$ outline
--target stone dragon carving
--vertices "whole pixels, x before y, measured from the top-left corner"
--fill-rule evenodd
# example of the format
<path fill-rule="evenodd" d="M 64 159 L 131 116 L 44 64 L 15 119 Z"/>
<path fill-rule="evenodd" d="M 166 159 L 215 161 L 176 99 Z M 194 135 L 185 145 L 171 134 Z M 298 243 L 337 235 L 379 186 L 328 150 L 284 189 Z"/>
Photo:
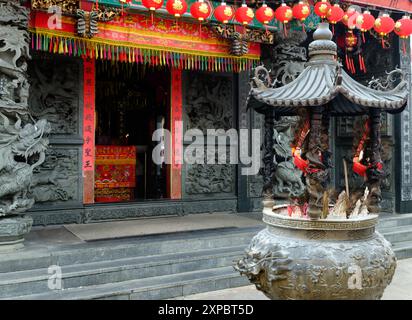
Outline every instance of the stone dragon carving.
<path fill-rule="evenodd" d="M 294 129 L 297 122 L 296 117 L 284 117 L 276 122 L 275 120 L 274 129 L 274 143 L 273 147 L 275 151 L 275 156 L 274 160 L 275 164 L 274 183 L 274 196 L 286 198 L 289 196 L 294 197 L 300 197 L 305 189 L 305 187 L 302 181 L 302 172 L 296 169 L 292 161 L 291 144 L 294 137 Z"/>
<path fill-rule="evenodd" d="M 397 84 L 402 81 L 405 80 L 405 73 L 400 69 L 396 69 L 389 72 L 384 72 L 386 73 L 386 77 L 377 77 L 379 78 L 372 77 L 368 84 L 368 87 L 372 88 L 372 89 L 385 91 L 390 90 L 396 87 Z"/>
<path fill-rule="evenodd" d="M 273 173 L 268 173 L 268 179 L 273 180 L 273 195 L 278 198 L 299 197 L 304 193 L 305 187 L 302 181 L 302 173 L 294 165 L 292 161 L 291 150 L 291 144 L 294 139 L 295 133 L 299 118 L 297 117 L 283 117 L 274 121 L 273 126 L 273 142 L 274 158 L 272 153 L 268 153 L 268 157 L 273 157 Z M 256 67 L 251 77 L 251 87 L 264 89 L 271 87 L 277 87 L 286 85 L 295 79 L 304 69 L 304 65 L 307 59 L 306 49 L 299 45 L 306 39 L 299 32 L 289 38 L 280 40 L 271 51 L 270 61 L 266 61 L 266 65 L 270 65 L 271 69 L 266 69 L 264 65 Z"/>
<path fill-rule="evenodd" d="M 33 170 L 44 162 L 46 150 L 49 142 L 47 137 L 51 130 L 49 123 L 45 120 L 34 120 L 30 112 L 28 103 L 29 89 L 29 83 L 27 77 L 27 61 L 30 57 L 29 52 L 29 38 L 27 30 L 28 10 L 20 5 L 19 1 L 0 0 L 0 139 L 0 216 L 7 216 L 21 213 L 32 207 L 34 203 L 34 199 L 28 196 L 33 175 Z"/>

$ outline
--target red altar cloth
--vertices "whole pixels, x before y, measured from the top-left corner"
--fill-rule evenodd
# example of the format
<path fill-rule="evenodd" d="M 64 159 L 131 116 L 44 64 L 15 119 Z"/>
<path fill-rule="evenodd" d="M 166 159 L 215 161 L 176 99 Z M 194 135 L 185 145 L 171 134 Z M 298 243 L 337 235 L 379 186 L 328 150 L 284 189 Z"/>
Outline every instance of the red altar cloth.
<path fill-rule="evenodd" d="M 96 199 L 97 202 L 132 200 L 133 191 L 132 189 L 136 187 L 136 146 L 96 146 L 95 177 Z"/>

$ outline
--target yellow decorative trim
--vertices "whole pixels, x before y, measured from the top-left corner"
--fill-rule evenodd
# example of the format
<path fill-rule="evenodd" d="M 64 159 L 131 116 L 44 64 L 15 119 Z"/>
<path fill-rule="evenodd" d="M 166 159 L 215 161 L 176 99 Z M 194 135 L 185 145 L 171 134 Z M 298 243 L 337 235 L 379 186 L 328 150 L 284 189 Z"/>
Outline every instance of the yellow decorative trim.
<path fill-rule="evenodd" d="M 243 60 L 247 59 L 252 60 L 259 60 L 261 56 L 254 54 L 248 54 L 240 57 L 234 56 L 228 54 L 212 52 L 208 52 L 196 50 L 190 50 L 178 48 L 174 47 L 169 49 L 162 46 L 149 45 L 145 44 L 133 44 L 129 42 L 125 41 L 112 40 L 96 37 L 89 39 L 82 38 L 74 35 L 70 32 L 52 30 L 45 28 L 29 28 L 29 31 L 34 34 L 43 35 L 51 37 L 57 37 L 82 41 L 92 46 L 96 44 L 101 44 L 110 46 L 121 47 L 133 48 L 140 49 L 151 49 L 164 52 L 177 53 L 207 57 L 211 57 L 228 58 L 235 60 Z"/>

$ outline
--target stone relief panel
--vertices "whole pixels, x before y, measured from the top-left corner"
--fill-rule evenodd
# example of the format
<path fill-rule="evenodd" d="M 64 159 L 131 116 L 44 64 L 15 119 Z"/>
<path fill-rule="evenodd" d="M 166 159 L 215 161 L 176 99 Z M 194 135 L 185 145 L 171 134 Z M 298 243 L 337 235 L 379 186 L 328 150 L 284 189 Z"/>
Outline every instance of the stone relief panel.
<path fill-rule="evenodd" d="M 80 65 L 75 61 L 64 61 L 56 58 L 44 59 L 35 56 L 34 62 L 30 64 L 29 69 L 31 87 L 30 88 L 30 97 L 29 99 L 32 112 L 37 117 L 41 117 L 47 119 L 50 123 L 52 127 L 52 136 L 75 135 L 79 135 L 79 96 L 80 88 L 79 79 Z"/>
<path fill-rule="evenodd" d="M 233 79 L 232 75 L 200 73 L 194 73 L 188 72 L 184 74 L 183 86 L 184 90 L 183 95 L 183 116 L 185 132 L 189 129 L 196 129 L 201 130 L 205 136 L 208 129 L 222 129 L 226 131 L 235 126 L 234 112 Z M 229 144 L 227 144 L 222 152 L 216 144 L 215 150 L 205 148 L 204 158 L 206 164 L 186 164 L 183 169 L 184 173 L 184 196 L 189 197 L 199 197 L 219 194 L 234 195 L 236 186 L 236 177 L 235 166 L 229 164 L 230 154 Z M 216 164 L 207 164 L 206 159 L 214 159 Z M 226 161 L 218 161 L 221 157 L 226 157 Z"/>
<path fill-rule="evenodd" d="M 248 176 L 248 197 L 261 197 L 263 188 L 263 178 L 261 174 L 252 176 Z M 264 166 L 262 161 L 263 157 L 263 141 L 264 116 L 256 112 L 252 111 L 251 120 L 251 127 L 257 129 L 261 129 L 261 144 L 260 148 L 261 152 L 261 168 Z"/>
<path fill-rule="evenodd" d="M 204 164 L 200 164 L 186 165 L 185 193 L 189 195 L 216 194 L 235 194 L 235 166 L 229 164 Z M 217 163 L 218 159 L 222 157 L 222 153 L 215 149 L 215 158 Z M 229 159 L 230 155 L 228 150 L 225 155 L 225 159 Z M 212 156 L 210 150 L 208 150 L 208 157 L 210 160 Z M 221 162 L 225 162 L 224 158 Z M 207 158 L 205 157 L 205 163 Z"/>
<path fill-rule="evenodd" d="M 349 138 L 353 137 L 354 132 L 354 128 L 353 124 L 357 119 L 359 117 L 337 117 L 337 133 L 338 137 L 345 138 Z M 392 136 L 393 128 L 393 115 L 385 113 L 382 113 L 381 118 L 381 133 L 382 137 L 388 137 Z"/>
<path fill-rule="evenodd" d="M 82 84 L 79 80 L 82 69 L 79 61 L 71 59 L 69 60 L 41 53 L 34 53 L 33 61 L 29 66 L 30 84 L 31 82 L 29 102 L 32 112 L 35 116 L 47 119 L 51 126 L 51 145 L 46 154 L 45 162 L 35 170 L 30 193 L 35 199 L 37 204 L 33 210 L 40 210 L 43 206 L 70 207 L 77 206 L 82 203 L 82 187 L 81 158 L 81 135 L 80 128 L 81 92 Z"/>
<path fill-rule="evenodd" d="M 46 159 L 44 163 L 34 171 L 34 176 L 31 188 L 31 193 L 35 199 L 36 203 L 53 202 L 57 203 L 71 201 L 80 201 L 79 194 L 81 190 L 79 175 L 80 177 L 79 167 L 80 155 L 79 150 L 75 148 L 70 149 L 53 146 L 46 152 Z"/>
<path fill-rule="evenodd" d="M 227 130 L 234 127 L 233 111 L 233 77 L 221 75 L 201 73 L 195 73 L 189 72 L 185 73 L 184 82 L 185 89 L 184 94 L 184 124 L 186 129 L 200 129 L 206 134 L 206 129 L 222 129 Z"/>

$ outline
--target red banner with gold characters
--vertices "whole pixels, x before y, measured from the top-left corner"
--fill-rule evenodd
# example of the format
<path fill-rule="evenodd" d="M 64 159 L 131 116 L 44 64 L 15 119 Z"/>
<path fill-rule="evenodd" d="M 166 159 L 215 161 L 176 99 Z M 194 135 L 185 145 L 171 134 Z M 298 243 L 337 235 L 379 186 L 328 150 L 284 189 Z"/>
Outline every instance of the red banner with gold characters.
<path fill-rule="evenodd" d="M 184 22 L 154 17 L 153 23 L 150 17 L 135 14 L 119 17 L 109 22 L 98 22 L 99 32 L 91 38 L 77 36 L 76 18 L 64 16 L 59 27 L 49 28 L 48 22 L 51 14 L 32 10 L 29 28 L 32 34 L 32 49 L 67 55 L 130 62 L 135 62 L 174 67 L 173 68 L 212 71 L 237 72 L 252 68 L 259 64 L 260 58 L 260 44 L 251 42 L 249 46 L 249 52 L 241 57 L 230 55 L 230 43 L 226 40 L 219 37 L 207 26 Z"/>
<path fill-rule="evenodd" d="M 171 93 L 171 130 L 173 138 L 171 145 L 171 158 L 172 156 L 171 170 L 170 197 L 173 199 L 180 199 L 182 195 L 181 189 L 182 185 L 182 179 L 181 172 L 183 160 L 183 136 L 182 113 L 182 70 L 172 69 L 171 80 L 171 84 L 172 88 Z"/>
<path fill-rule="evenodd" d="M 84 59 L 83 63 L 83 135 L 84 142 L 83 143 L 83 162 L 82 162 L 84 181 L 84 203 L 90 204 L 94 202 L 94 174 L 95 148 L 94 150 L 95 142 L 95 65 L 95 61 L 90 59 Z"/>

